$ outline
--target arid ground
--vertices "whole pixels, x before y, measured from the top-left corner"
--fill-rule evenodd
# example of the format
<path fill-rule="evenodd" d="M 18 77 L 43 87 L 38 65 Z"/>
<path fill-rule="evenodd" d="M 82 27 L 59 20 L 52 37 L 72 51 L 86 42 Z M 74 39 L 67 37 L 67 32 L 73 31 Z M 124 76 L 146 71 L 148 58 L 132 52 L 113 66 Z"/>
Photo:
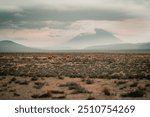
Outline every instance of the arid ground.
<path fill-rule="evenodd" d="M 130 53 L 126 54 L 112 53 L 50 53 L 10 53 L 1 53 L 0 56 L 0 99 L 60 99 L 64 100 L 69 99 L 86 99 L 90 100 L 109 99 L 150 99 L 150 54 L 134 54 Z"/>

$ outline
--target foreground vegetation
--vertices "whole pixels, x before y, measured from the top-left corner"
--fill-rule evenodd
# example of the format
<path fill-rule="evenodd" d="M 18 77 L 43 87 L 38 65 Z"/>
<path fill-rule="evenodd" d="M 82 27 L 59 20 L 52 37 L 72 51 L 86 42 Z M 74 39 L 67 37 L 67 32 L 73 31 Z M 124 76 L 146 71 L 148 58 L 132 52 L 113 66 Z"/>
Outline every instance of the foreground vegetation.
<path fill-rule="evenodd" d="M 148 93 L 150 89 L 150 54 L 123 54 L 115 53 L 117 54 L 107 53 L 60 53 L 61 54 L 55 53 L 51 54 L 43 53 L 44 54 L 36 53 L 19 53 L 12 54 L 0 54 L 0 99 L 40 99 L 38 98 L 47 99 L 136 99 L 150 99 L 150 94 Z"/>

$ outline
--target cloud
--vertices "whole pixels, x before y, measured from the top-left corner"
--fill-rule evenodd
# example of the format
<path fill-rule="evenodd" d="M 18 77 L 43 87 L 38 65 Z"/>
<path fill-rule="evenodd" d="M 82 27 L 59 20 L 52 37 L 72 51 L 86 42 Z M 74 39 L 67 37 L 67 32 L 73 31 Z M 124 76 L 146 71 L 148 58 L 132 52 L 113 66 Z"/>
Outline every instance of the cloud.
<path fill-rule="evenodd" d="M 0 10 L 0 12 L 18 12 L 22 11 L 22 9 L 16 6 L 13 6 L 9 5 L 5 6 L 1 5 Z"/>
<path fill-rule="evenodd" d="M 44 46 L 61 44 L 83 33 L 94 34 L 95 27 L 96 28 L 102 29 L 112 33 L 117 37 L 126 42 L 150 41 L 150 34 L 149 36 L 150 30 L 150 13 L 149 15 L 150 9 L 150 0 L 26 0 L 19 2 L 16 0 L 0 0 L 0 39 L 7 39 L 19 41 L 23 44 L 34 46 Z"/>
<path fill-rule="evenodd" d="M 72 22 L 80 20 L 116 20 L 137 19 L 150 19 L 150 14 L 149 16 L 150 7 L 149 9 L 150 2 L 147 0 L 118 0 L 120 1 L 112 0 L 62 0 L 64 1 L 56 0 L 29 0 L 18 2 L 18 0 L 1 0 L 0 3 L 1 4 L 0 11 L 0 28 L 42 28 L 46 26 L 45 21 L 70 22 Z M 58 25 L 61 27 L 64 25 Z M 56 27 L 58 27 L 57 23 Z M 55 27 L 54 25 L 52 26 Z"/>
<path fill-rule="evenodd" d="M 118 39 L 112 34 L 112 33 L 102 29 L 94 29 L 94 33 L 82 33 L 79 35 L 78 35 L 72 39 L 65 43 L 65 45 L 70 47 L 77 48 L 82 48 L 82 49 L 88 46 L 101 45 L 108 44 L 119 43 L 122 41 Z"/>
<path fill-rule="evenodd" d="M 149 42 L 150 40 L 150 36 L 147 34 L 150 33 L 150 21 L 148 20 L 131 19 L 130 20 L 116 21 L 109 21 L 103 20 L 105 21 L 97 20 L 91 20 L 77 21 L 71 24 L 68 28 L 76 30 L 80 30 L 82 32 L 94 33 L 94 29 L 96 28 L 100 28 L 107 31 L 111 32 L 118 38 L 124 41 L 125 42 L 140 42 L 144 41 L 145 42 Z"/>
<path fill-rule="evenodd" d="M 128 19 L 136 17 L 140 17 L 136 15 L 130 15 L 129 13 L 122 11 L 120 11 L 112 9 L 96 9 L 98 10 L 92 9 L 86 9 L 88 10 L 84 10 L 70 11 L 52 11 L 50 12 L 50 16 L 53 16 L 51 17 L 53 18 L 49 17 L 51 18 L 49 19 L 55 20 L 66 21 L 70 21 L 85 20 L 121 20 Z"/>
<path fill-rule="evenodd" d="M 46 23 L 44 22 L 50 21 L 54 21 L 53 28 L 55 24 L 59 24 L 54 22 L 71 22 L 79 20 L 120 20 L 131 19 L 139 17 L 140 16 L 132 15 L 122 11 L 110 10 L 104 9 L 106 10 L 90 10 L 72 11 L 58 11 L 52 10 L 38 9 L 34 8 L 36 9 L 25 9 L 22 11 L 18 12 L 0 12 L 0 19 L 1 23 L 0 24 L 0 28 L 15 28 L 14 26 L 18 27 L 19 28 L 33 28 L 42 28 L 46 26 Z"/>
<path fill-rule="evenodd" d="M 150 3 L 150 1 L 148 0 L 116 0 L 118 1 L 114 0 L 60 0 L 62 1 L 58 0 L 27 0 L 19 2 L 18 1 L 18 0 L 0 0 L 1 6 L 11 6 L 24 7 L 22 8 L 26 7 L 43 6 L 48 9 L 65 10 L 71 10 L 88 9 L 93 9 L 110 8 L 117 9 L 121 8 L 126 9 L 126 6 L 128 6 L 128 9 L 136 8 L 139 9 L 139 7 L 143 7 L 141 6 L 148 7 Z"/>

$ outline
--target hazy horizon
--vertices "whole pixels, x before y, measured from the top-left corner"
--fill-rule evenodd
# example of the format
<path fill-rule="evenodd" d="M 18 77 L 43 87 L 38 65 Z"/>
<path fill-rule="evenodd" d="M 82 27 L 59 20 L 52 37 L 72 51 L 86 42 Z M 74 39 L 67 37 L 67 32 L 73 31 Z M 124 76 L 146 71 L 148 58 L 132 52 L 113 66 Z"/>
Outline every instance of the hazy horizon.
<path fill-rule="evenodd" d="M 28 0 L 19 2 L 16 0 L 0 0 L 0 40 L 10 40 L 17 43 L 30 47 L 43 48 L 67 48 L 84 48 L 88 46 L 100 45 L 118 43 L 141 43 L 150 42 L 150 11 L 149 4 L 150 6 L 150 1 L 146 0 L 121 0 L 117 1 L 113 0 L 61 0 L 63 1 L 55 0 Z"/>

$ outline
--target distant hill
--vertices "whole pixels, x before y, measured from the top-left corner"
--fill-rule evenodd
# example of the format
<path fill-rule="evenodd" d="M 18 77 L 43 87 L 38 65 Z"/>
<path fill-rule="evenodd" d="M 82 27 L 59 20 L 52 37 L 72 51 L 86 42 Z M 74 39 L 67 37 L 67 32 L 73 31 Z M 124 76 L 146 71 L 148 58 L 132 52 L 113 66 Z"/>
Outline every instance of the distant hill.
<path fill-rule="evenodd" d="M 27 47 L 23 45 L 16 43 L 12 41 L 6 40 L 2 41 L 0 41 L 0 52 L 42 52 L 45 50 L 38 49 Z"/>
<path fill-rule="evenodd" d="M 95 33 L 93 34 L 84 33 L 77 36 L 65 43 L 67 44 L 64 45 L 69 46 L 72 48 L 76 48 L 79 49 L 84 48 L 89 46 L 100 45 L 108 44 L 121 43 L 121 40 L 117 38 L 111 33 L 102 29 L 95 29 Z"/>
<path fill-rule="evenodd" d="M 121 43 L 123 44 L 118 44 L 104 45 L 90 46 L 84 49 L 89 50 L 150 50 L 150 43 L 139 43 L 135 44 L 127 43 Z"/>
<path fill-rule="evenodd" d="M 150 43 L 144 43 L 132 44 L 128 43 L 116 44 L 103 45 L 91 46 L 87 47 L 84 49 L 63 49 L 65 48 L 57 50 L 51 49 L 48 50 L 32 48 L 28 47 L 25 46 L 14 42 L 12 41 L 6 40 L 4 41 L 0 41 L 0 52 L 9 52 L 7 53 L 12 52 L 107 52 L 111 51 L 116 52 L 121 52 L 125 50 L 125 52 L 150 52 Z"/>

